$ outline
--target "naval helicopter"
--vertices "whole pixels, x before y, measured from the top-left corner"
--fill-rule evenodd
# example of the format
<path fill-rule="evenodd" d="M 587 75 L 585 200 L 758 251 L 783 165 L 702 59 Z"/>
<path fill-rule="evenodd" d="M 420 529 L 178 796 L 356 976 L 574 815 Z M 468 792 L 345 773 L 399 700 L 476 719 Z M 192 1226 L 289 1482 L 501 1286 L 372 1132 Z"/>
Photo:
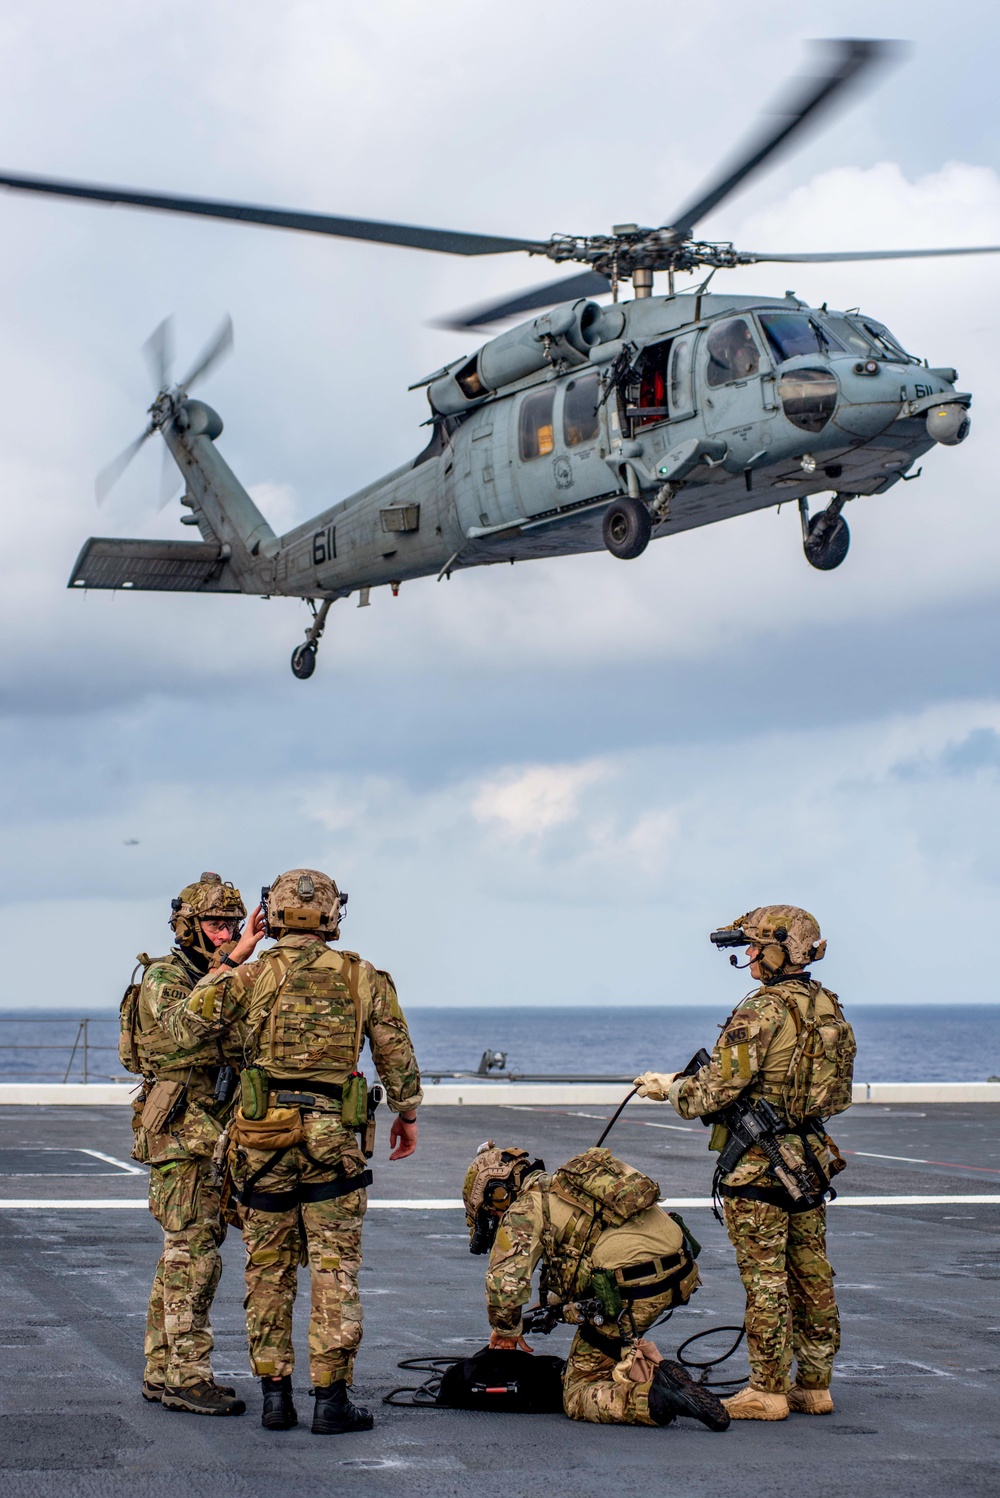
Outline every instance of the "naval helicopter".
<path fill-rule="evenodd" d="M 955 446 L 969 434 L 970 393 L 958 391 L 955 369 L 927 366 L 872 315 L 809 305 L 795 296 L 738 295 L 708 287 L 716 271 L 761 263 L 819 263 L 996 253 L 1000 246 L 788 254 L 751 252 L 694 238 L 695 225 L 895 51 L 887 42 L 843 39 L 823 44 L 819 74 L 800 80 L 773 122 L 715 180 L 660 228 L 618 224 L 609 234 L 532 241 L 2 174 L 0 185 L 18 191 L 114 203 L 467 256 L 521 252 L 586 269 L 452 318 L 447 326 L 469 330 L 545 309 L 414 383 L 430 401 L 429 440 L 414 459 L 278 537 L 219 451 L 222 418 L 190 389 L 232 343 L 227 323 L 186 378 L 171 384 L 165 324 L 147 346 L 159 383 L 144 432 L 98 479 L 100 496 L 149 437 L 160 434 L 184 481 L 182 524 L 198 528 L 201 540 L 87 539 L 68 580 L 71 587 L 303 597 L 313 618 L 290 663 L 296 678 L 311 677 L 331 604 L 354 593 L 367 605 L 371 590 L 473 567 L 606 549 L 615 559 L 634 560 L 654 540 L 788 501 L 798 504 L 806 560 L 826 572 L 843 564 L 850 542 L 844 505 L 917 476 L 912 466 L 936 445 Z M 693 291 L 677 291 L 676 276 L 709 271 Z M 667 274 L 667 294 L 654 295 L 654 273 Z M 819 494 L 830 498 L 815 514 L 809 508 Z"/>

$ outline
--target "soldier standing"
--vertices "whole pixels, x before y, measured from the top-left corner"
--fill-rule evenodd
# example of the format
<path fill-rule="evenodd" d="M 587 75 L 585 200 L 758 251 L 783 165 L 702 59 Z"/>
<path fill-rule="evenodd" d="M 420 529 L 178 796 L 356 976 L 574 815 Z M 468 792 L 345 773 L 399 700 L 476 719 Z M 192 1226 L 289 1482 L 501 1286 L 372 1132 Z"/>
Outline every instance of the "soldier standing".
<path fill-rule="evenodd" d="M 208 1315 L 221 1273 L 220 1248 L 226 1229 L 211 1160 L 222 1129 L 215 1092 L 220 1069 L 230 1059 L 218 1038 L 200 1039 L 193 1045 L 178 1042 L 164 1025 L 164 1017 L 174 1003 L 183 1003 L 225 947 L 237 939 L 246 912 L 238 890 L 210 871 L 172 900 L 170 922 L 177 943 L 166 958 L 139 958 L 145 969 L 140 987 L 129 988 L 122 1006 L 121 1060 L 128 1069 L 143 1074 L 143 1090 L 135 1105 L 133 1157 L 150 1165 L 149 1207 L 163 1230 L 164 1244 L 151 1291 L 147 1313 L 143 1397 L 169 1409 L 207 1415 L 239 1415 L 246 1409 L 233 1388 L 215 1384 L 210 1361 L 213 1339 Z"/>
<path fill-rule="evenodd" d="M 412 1155 L 417 1139 L 416 1109 L 422 1099 L 417 1063 L 391 978 L 351 952 L 332 950 L 347 897 L 326 874 L 298 868 L 279 876 L 266 894 L 266 930 L 278 941 L 257 960 L 232 968 L 235 953 L 174 1006 L 171 1025 L 193 1045 L 242 1029 L 245 1033 L 241 1104 L 231 1125 L 231 1153 L 247 1253 L 245 1302 L 251 1366 L 263 1385 L 262 1425 L 280 1431 L 298 1423 L 292 1397 L 292 1313 L 299 1263 L 309 1263 L 312 1297 L 308 1355 L 315 1402 L 312 1432 L 329 1435 L 372 1428 L 372 1415 L 349 1400 L 353 1363 L 363 1333 L 359 1286 L 362 1224 L 371 1176 L 354 1135 L 369 1119 L 365 1082 L 357 1067 L 365 1037 L 396 1117 L 390 1135 L 393 1160 Z"/>
<path fill-rule="evenodd" d="M 694 1384 L 679 1364 L 664 1359 L 654 1344 L 640 1335 L 674 1306 L 686 1303 L 700 1282 L 695 1256 L 698 1250 L 678 1217 L 659 1208 L 659 1185 L 603 1148 L 589 1149 L 550 1175 L 521 1148 L 496 1148 L 491 1140 L 481 1146 L 462 1184 L 472 1253 L 491 1253 L 485 1285 L 492 1349 L 532 1351 L 524 1339 L 523 1307 L 531 1300 L 533 1271 L 541 1260 L 540 1317 L 547 1330 L 559 1319 L 578 1325 L 563 1378 L 563 1408 L 571 1418 L 599 1423 L 667 1425 L 678 1415 L 693 1417 L 717 1432 L 727 1428 L 730 1420 L 716 1396 Z"/>
<path fill-rule="evenodd" d="M 746 1296 L 746 1331 L 750 1368 L 750 1384 L 725 1402 L 732 1419 L 783 1421 L 791 1411 L 823 1416 L 834 1409 L 830 1388 L 833 1361 L 840 1344 L 839 1318 L 826 1246 L 825 1196 L 831 1177 L 845 1166 L 823 1120 L 850 1107 L 855 1042 L 836 995 L 814 980 L 804 965 L 822 959 L 827 945 L 810 913 L 788 905 L 757 908 L 711 936 L 717 946 L 746 946 L 749 971 L 760 987 L 746 997 L 727 1020 L 708 1064 L 692 1075 L 647 1072 L 636 1081 L 640 1094 L 658 1102 L 667 1099 L 683 1118 L 708 1117 L 738 1099 L 767 1100 L 782 1119 L 776 1137 L 783 1157 L 793 1168 L 806 1170 L 816 1189 L 809 1199 L 795 1200 L 772 1174 L 766 1153 L 754 1144 L 716 1183 Z M 709 1147 L 721 1151 L 729 1139 L 724 1125 L 716 1122 Z M 790 1379 L 793 1356 L 798 1364 L 794 1386 Z"/>

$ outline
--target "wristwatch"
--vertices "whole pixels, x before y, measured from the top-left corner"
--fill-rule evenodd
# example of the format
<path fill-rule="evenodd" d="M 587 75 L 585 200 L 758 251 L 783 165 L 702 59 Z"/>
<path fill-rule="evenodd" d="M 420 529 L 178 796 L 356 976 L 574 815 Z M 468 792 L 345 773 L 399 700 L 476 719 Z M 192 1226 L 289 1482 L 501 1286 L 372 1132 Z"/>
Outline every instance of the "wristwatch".
<path fill-rule="evenodd" d="M 409 1117 L 400 1112 L 397 1116 L 402 1122 L 409 1125 L 416 1123 L 417 1119 L 417 1115 L 414 1110 Z"/>

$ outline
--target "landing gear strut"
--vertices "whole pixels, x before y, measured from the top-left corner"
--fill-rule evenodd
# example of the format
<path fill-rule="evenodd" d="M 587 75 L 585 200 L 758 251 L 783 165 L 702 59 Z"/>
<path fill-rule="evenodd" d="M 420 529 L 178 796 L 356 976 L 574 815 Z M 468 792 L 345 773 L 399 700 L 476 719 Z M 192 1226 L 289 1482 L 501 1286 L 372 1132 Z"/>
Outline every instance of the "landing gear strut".
<path fill-rule="evenodd" d="M 845 494 L 836 494 L 827 506 L 810 519 L 808 500 L 802 497 L 798 502 L 801 520 L 803 545 L 806 558 L 810 565 L 819 570 L 832 570 L 841 565 L 847 555 L 850 543 L 850 532 L 846 521 L 841 514 L 842 506 L 853 496 Z"/>
<path fill-rule="evenodd" d="M 315 600 L 311 599 L 307 600 L 313 613 L 313 623 L 307 631 L 305 641 L 293 650 L 291 658 L 291 669 L 297 679 L 309 679 L 315 670 L 319 641 L 324 631 L 327 618 L 333 599 L 328 597 L 317 610 Z"/>

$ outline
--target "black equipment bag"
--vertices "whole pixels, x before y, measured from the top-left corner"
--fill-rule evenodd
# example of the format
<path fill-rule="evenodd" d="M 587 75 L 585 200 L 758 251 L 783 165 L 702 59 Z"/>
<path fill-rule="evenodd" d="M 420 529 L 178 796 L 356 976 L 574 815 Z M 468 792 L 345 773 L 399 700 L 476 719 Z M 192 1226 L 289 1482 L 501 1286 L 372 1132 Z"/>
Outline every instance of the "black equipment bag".
<path fill-rule="evenodd" d="M 555 1356 L 514 1350 L 492 1350 L 487 1346 L 467 1359 L 409 1359 L 399 1364 L 400 1368 L 417 1368 L 433 1375 L 420 1388 L 395 1389 L 383 1399 L 385 1403 L 402 1404 L 482 1411 L 537 1413 L 563 1413 L 562 1382 L 566 1361 Z M 403 1394 L 412 1394 L 409 1400 L 397 1398 Z"/>

